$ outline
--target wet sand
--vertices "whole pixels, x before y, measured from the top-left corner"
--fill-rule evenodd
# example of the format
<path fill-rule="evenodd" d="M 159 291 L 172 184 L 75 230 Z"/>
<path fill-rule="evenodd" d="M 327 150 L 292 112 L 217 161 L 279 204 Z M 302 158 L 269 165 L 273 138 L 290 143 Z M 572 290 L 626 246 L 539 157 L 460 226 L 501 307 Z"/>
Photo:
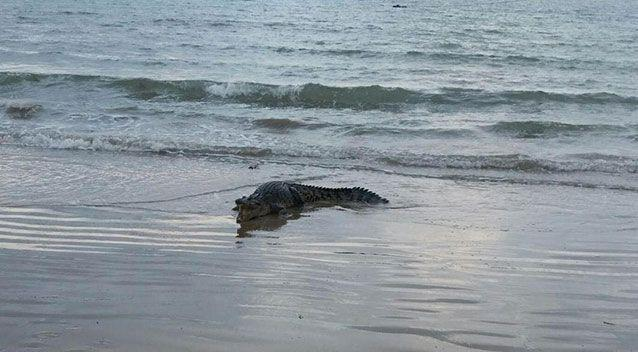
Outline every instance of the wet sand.
<path fill-rule="evenodd" d="M 638 348 L 638 200 L 635 192 L 550 185 L 525 185 L 455 181 L 395 174 L 266 163 L 254 170 L 247 169 L 253 161 L 223 157 L 210 159 L 75 151 L 56 151 L 0 146 L 3 158 L 0 168 L 0 351 L 471 351 L 630 351 Z M 389 207 L 365 209 L 325 208 L 313 210 L 285 223 L 270 219 L 239 231 L 230 208 L 235 197 L 252 192 L 256 184 L 276 178 L 301 180 L 325 186 L 363 185 L 391 199 Z"/>

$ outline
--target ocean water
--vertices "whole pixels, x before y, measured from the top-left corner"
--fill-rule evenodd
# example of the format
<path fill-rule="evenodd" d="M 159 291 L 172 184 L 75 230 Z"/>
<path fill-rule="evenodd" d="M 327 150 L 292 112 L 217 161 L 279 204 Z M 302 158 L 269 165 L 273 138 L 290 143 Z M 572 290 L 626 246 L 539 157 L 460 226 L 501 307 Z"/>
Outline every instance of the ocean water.
<path fill-rule="evenodd" d="M 27 147 L 98 150 L 119 153 L 155 153 L 323 166 L 476 181 L 567 185 L 638 191 L 638 3 L 629 1 L 407 1 L 407 8 L 392 8 L 392 3 L 376 1 L 113 1 L 97 2 L 57 1 L 0 2 L 0 143 Z"/>

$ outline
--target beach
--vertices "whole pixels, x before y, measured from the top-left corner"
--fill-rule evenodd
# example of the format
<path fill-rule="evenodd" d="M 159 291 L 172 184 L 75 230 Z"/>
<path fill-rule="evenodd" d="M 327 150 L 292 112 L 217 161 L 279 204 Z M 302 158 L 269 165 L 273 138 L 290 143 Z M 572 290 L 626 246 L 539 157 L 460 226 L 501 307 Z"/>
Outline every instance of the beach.
<path fill-rule="evenodd" d="M 527 350 L 603 351 L 632 350 L 636 342 L 638 286 L 635 193 L 571 187 L 486 184 L 397 175 L 374 176 L 369 173 L 285 165 L 266 165 L 249 170 L 250 163 L 139 155 L 118 155 L 85 151 L 56 151 L 3 147 L 2 192 L 0 217 L 1 311 L 2 351 L 221 351 L 368 350 L 389 351 L 460 350 L 510 351 Z M 250 193 L 265 174 L 330 186 L 353 184 L 362 179 L 392 201 L 387 208 L 366 209 L 320 208 L 284 224 L 264 223 L 239 234 L 231 209 L 234 198 Z M 96 185 L 95 180 L 104 180 L 109 186 Z"/>
<path fill-rule="evenodd" d="M 632 351 L 638 349 L 638 66 L 638 9 L 634 2 L 617 0 L 546 0 L 542 1 L 440 0 L 391 3 L 372 1 L 294 1 L 155 0 L 94 2 L 25 0 L 0 4 L 0 352 L 61 351 Z M 267 182 L 285 180 L 314 186 L 366 188 L 390 200 L 384 205 L 346 204 L 314 205 L 238 224 L 234 201 Z"/>

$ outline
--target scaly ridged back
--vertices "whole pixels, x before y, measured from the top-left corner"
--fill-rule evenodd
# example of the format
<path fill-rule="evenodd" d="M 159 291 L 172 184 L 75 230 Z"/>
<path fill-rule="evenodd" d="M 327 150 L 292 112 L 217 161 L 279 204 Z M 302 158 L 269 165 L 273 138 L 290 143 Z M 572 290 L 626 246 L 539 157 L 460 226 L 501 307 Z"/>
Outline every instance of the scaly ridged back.
<path fill-rule="evenodd" d="M 379 204 L 388 203 L 388 200 L 371 191 L 360 187 L 348 188 L 330 188 L 313 186 L 298 184 L 290 184 L 291 188 L 296 190 L 304 203 L 321 202 L 331 202 L 335 203 L 344 202 L 359 202 L 369 204 Z"/>
<path fill-rule="evenodd" d="M 283 208 L 299 206 L 303 205 L 303 200 L 299 195 L 297 191 L 293 188 L 291 183 L 283 181 L 272 181 L 263 184 L 254 191 L 247 199 L 254 199 Z"/>

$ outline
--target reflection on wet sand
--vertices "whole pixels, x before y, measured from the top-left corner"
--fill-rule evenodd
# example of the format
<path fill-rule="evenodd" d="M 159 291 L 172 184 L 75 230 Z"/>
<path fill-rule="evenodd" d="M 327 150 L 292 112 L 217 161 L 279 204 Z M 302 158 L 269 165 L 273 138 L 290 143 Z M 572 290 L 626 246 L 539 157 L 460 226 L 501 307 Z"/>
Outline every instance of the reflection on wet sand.
<path fill-rule="evenodd" d="M 207 214 L 183 214 L 115 208 L 62 207 L 54 208 L 0 207 L 0 267 L 12 269 L 0 271 L 0 332 L 0 351 L 12 351 L 38 345 L 44 350 L 94 350 L 105 339 L 112 350 L 207 351 L 218 345 L 240 351 L 274 351 L 317 350 L 320 344 L 327 350 L 351 350 L 353 345 L 369 351 L 471 350 L 490 351 L 557 350 L 572 351 L 603 351 L 626 350 L 635 345 L 638 292 L 635 285 L 638 242 L 626 231 L 614 233 L 613 242 L 589 232 L 563 230 L 557 250 L 555 234 L 532 231 L 512 233 L 486 228 L 414 224 L 414 208 L 371 212 L 321 208 L 300 222 L 301 212 L 265 217 L 237 226 L 233 217 Z"/>
<path fill-rule="evenodd" d="M 296 210 L 291 210 L 285 215 L 274 214 L 261 217 L 244 222 L 242 222 L 237 230 L 237 237 L 252 237 L 251 232 L 258 231 L 274 231 L 285 225 L 290 220 L 295 220 L 301 218 L 301 212 Z"/>

